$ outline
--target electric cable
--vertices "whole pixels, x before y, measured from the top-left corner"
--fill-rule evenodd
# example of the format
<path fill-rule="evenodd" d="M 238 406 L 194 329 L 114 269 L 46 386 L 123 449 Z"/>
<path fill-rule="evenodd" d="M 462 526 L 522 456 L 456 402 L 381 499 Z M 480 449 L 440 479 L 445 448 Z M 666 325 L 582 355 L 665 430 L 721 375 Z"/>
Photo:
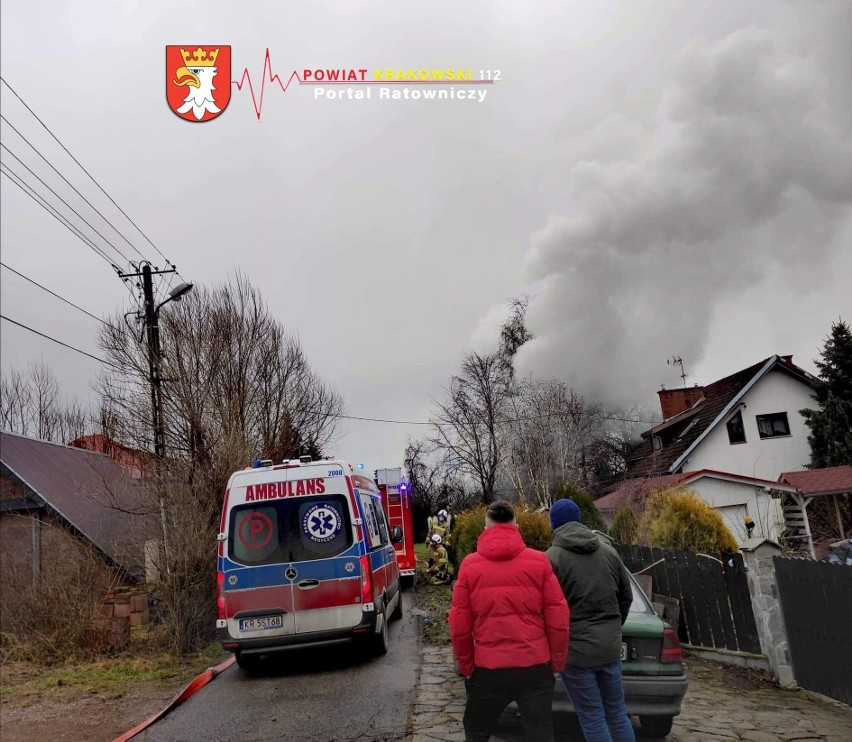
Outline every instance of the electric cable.
<path fill-rule="evenodd" d="M 57 137 L 52 131 L 23 99 L 8 82 L 4 77 L 0 76 L 0 80 L 4 84 L 57 143 L 83 171 L 110 201 L 145 239 L 166 262 L 167 266 L 175 267 L 154 243 L 118 204 L 100 184 L 94 177 Z"/>
<path fill-rule="evenodd" d="M 19 322 L 0 313 L 0 319 L 4 320 L 57 344 L 99 362 L 116 370 L 121 371 L 121 367 L 108 361 L 55 338 L 37 330 L 23 323 Z"/>
<path fill-rule="evenodd" d="M 145 257 L 112 223 L 90 200 L 85 196 L 49 161 L 47 157 L 24 136 L 4 115 L 0 114 L 0 120 L 4 121 L 37 155 L 65 182 L 91 207 L 116 234 L 120 237 L 144 260 Z"/>
<path fill-rule="evenodd" d="M 101 318 L 42 285 L 29 277 L 21 273 L 15 269 L 0 261 L 0 265 L 4 268 L 10 271 L 49 294 L 78 310 L 108 327 L 113 327 Z"/>
<path fill-rule="evenodd" d="M 0 163 L 0 172 L 8 178 L 38 204 L 59 221 L 113 268 L 118 273 L 120 270 L 109 257 L 84 234 L 45 200 L 41 195 L 36 192 L 22 179 L 10 169 L 6 163 Z"/>
<path fill-rule="evenodd" d="M 0 148 L 4 149 L 19 163 L 67 207 L 76 215 L 105 242 L 128 263 L 130 262 L 126 255 L 114 245 L 98 230 L 89 222 L 55 191 L 39 176 L 30 168 L 6 145 L 0 142 Z M 8 162 L 6 166 L 8 169 Z"/>

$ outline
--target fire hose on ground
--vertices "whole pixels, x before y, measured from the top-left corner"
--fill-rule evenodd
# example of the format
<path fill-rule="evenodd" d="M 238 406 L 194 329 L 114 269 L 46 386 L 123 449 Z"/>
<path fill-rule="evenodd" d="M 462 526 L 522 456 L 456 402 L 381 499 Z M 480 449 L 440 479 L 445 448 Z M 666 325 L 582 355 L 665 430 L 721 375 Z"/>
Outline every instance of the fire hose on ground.
<path fill-rule="evenodd" d="M 112 742 L 125 742 L 141 732 L 162 718 L 197 692 L 234 663 L 236 658 L 232 656 L 223 662 L 204 671 L 197 676 L 164 708 L 138 725 L 117 738 Z"/>

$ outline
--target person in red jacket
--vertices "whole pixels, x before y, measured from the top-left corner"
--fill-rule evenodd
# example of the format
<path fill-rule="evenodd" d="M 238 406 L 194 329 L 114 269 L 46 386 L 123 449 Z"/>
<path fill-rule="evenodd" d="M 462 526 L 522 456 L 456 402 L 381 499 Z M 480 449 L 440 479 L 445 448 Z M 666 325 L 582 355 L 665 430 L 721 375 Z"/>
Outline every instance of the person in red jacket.
<path fill-rule="evenodd" d="M 487 509 L 485 530 L 478 539 L 477 550 L 462 561 L 454 588 L 449 621 L 453 650 L 461 672 L 466 678 L 467 702 L 464 717 L 466 742 L 487 742 L 501 713 L 512 700 L 516 702 L 522 716 L 526 738 L 534 742 L 553 740 L 552 697 L 556 673 L 563 668 L 568 648 L 569 610 L 563 593 L 546 554 L 526 547 L 518 529 L 513 508 L 507 502 L 495 502 Z"/>

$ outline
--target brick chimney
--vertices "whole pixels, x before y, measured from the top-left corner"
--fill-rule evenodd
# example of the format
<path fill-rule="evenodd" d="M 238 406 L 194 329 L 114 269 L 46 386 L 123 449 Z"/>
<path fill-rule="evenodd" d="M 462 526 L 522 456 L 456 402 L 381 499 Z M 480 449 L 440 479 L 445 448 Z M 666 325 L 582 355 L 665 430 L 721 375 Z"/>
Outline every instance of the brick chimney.
<path fill-rule="evenodd" d="M 695 387 L 670 390 L 662 389 L 657 392 L 659 396 L 662 413 L 665 421 L 666 420 L 692 407 L 703 395 L 703 387 L 695 385 Z"/>

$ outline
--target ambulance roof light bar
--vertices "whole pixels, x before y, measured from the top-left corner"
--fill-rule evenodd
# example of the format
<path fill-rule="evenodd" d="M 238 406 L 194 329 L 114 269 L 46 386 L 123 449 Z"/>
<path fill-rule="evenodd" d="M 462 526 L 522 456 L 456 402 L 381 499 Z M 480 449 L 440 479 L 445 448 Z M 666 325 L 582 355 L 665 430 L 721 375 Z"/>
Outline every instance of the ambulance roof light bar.
<path fill-rule="evenodd" d="M 273 464 L 272 460 L 268 459 L 261 460 L 259 459 L 254 459 L 251 464 L 251 468 L 260 468 L 271 467 Z"/>

